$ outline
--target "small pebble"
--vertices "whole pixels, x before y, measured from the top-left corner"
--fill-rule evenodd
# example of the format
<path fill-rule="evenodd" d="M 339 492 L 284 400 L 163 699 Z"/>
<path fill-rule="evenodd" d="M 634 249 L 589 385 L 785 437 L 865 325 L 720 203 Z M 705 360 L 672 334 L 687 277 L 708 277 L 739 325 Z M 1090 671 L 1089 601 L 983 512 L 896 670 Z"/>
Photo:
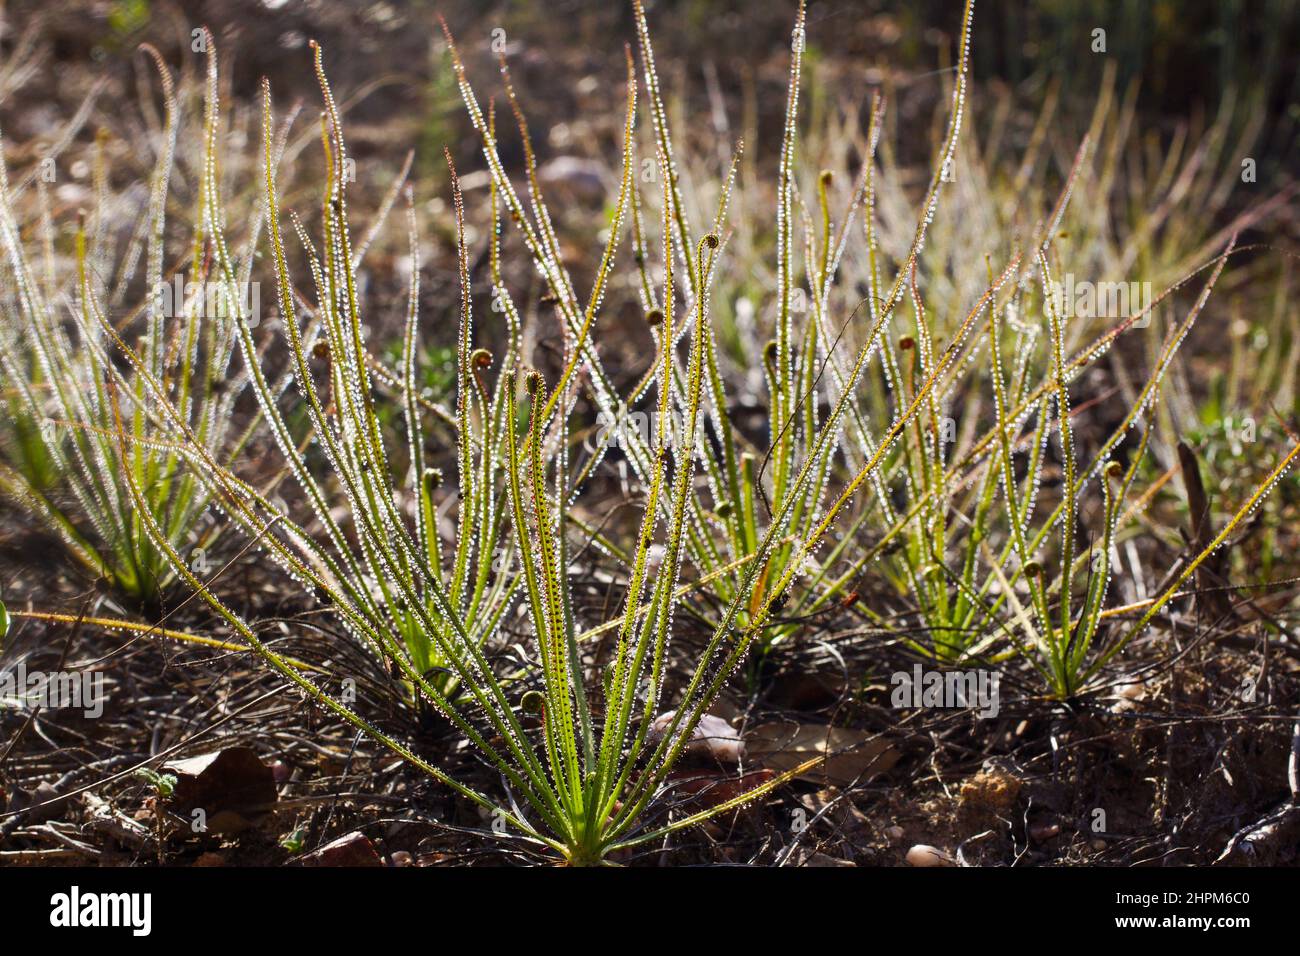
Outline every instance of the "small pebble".
<path fill-rule="evenodd" d="M 906 855 L 906 862 L 910 865 L 916 867 L 936 867 L 955 866 L 955 861 L 943 851 L 935 847 L 922 844 L 917 844 L 910 848 Z"/>
<path fill-rule="evenodd" d="M 1029 832 L 1030 837 L 1034 842 L 1041 843 L 1056 837 L 1060 832 L 1060 825 L 1055 823 L 1049 824 L 1040 824 L 1030 825 Z"/>
<path fill-rule="evenodd" d="M 1121 698 L 1132 700 L 1138 699 L 1142 697 L 1145 691 L 1145 683 L 1137 681 L 1119 684 L 1115 689 L 1115 695 Z"/>

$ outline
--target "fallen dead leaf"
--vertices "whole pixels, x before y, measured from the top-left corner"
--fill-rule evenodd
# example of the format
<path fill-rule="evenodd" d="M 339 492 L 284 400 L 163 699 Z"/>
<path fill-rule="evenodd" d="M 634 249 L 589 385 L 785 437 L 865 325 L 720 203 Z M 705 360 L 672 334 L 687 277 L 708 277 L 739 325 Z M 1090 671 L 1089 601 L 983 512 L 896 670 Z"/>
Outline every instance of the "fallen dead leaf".
<path fill-rule="evenodd" d="M 313 867 L 372 867 L 383 866 L 383 862 L 369 839 L 364 834 L 354 831 L 335 840 L 304 856 L 301 861 L 304 866 Z"/>
<path fill-rule="evenodd" d="M 846 798 L 835 802 L 836 798 L 843 795 L 843 791 L 829 788 L 809 794 L 804 794 L 799 797 L 799 801 L 809 811 L 810 817 L 826 811 L 826 819 L 842 830 L 857 831 L 868 825 L 868 818 L 863 814 Z"/>
<path fill-rule="evenodd" d="M 690 742 L 684 748 L 685 753 L 700 756 L 711 756 L 722 764 L 734 764 L 744 757 L 746 752 L 745 745 L 739 732 L 722 717 L 706 714 L 699 721 L 693 731 Z M 649 729 L 652 739 L 658 738 L 668 729 L 675 715 L 675 711 L 667 711 L 656 718 Z"/>
<path fill-rule="evenodd" d="M 860 730 L 833 727 L 822 724 L 800 724 L 789 722 L 769 722 L 747 732 L 747 751 L 751 760 L 778 772 L 788 771 L 820 755 L 826 759 L 796 778 L 802 780 L 842 787 L 861 777 L 865 781 L 892 768 L 899 758 L 899 754 L 889 741 L 878 734 Z"/>
<path fill-rule="evenodd" d="M 218 752 L 170 762 L 163 769 L 175 775 L 177 782 L 171 803 L 172 809 L 188 820 L 193 820 L 195 810 L 202 810 L 207 832 L 219 834 L 235 833 L 248 828 L 256 818 L 272 810 L 277 800 L 277 792 L 272 768 L 261 761 L 256 752 L 248 747 L 233 747 Z"/>
<path fill-rule="evenodd" d="M 675 795 L 688 798 L 689 802 L 703 809 L 716 807 L 749 791 L 767 782 L 777 775 L 775 771 L 763 768 L 737 775 L 707 770 L 679 770 L 668 774 L 665 781 Z"/>
<path fill-rule="evenodd" d="M 28 810 L 23 819 L 28 823 L 37 824 L 58 818 L 66 809 L 66 803 L 56 801 L 60 794 L 58 789 L 48 781 L 40 781 L 35 788 L 29 791 L 16 786 L 9 792 L 7 802 L 3 806 L 9 811 Z"/>

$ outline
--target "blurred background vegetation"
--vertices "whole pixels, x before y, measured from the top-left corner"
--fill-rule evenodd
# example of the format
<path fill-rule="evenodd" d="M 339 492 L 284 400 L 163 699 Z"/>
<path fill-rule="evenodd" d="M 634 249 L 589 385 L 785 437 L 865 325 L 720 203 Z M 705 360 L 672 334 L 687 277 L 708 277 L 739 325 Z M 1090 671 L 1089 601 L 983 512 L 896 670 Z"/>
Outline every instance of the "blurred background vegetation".
<path fill-rule="evenodd" d="M 3 5 L 4 31 L 0 49 L 10 54 L 35 21 L 41 24 L 35 42 L 49 48 L 48 93 L 77 92 L 91 63 L 109 72 L 130 71 L 133 45 L 147 38 L 174 60 L 198 24 L 210 25 L 233 61 L 234 91 L 250 95 L 263 73 L 281 90 L 311 101 L 313 80 L 304 68 L 309 37 L 324 43 L 336 89 L 370 93 L 352 122 L 413 124 L 422 153 L 440 154 L 442 143 L 463 135 L 436 16 L 442 12 L 467 52 L 489 59 L 494 38 L 505 44 L 539 129 L 572 117 L 592 85 L 574 87 L 586 75 L 616 97 L 624 42 L 633 38 L 630 4 L 608 0 L 210 0 L 22 0 Z M 1009 88 L 1029 106 L 1041 101 L 1048 85 L 1059 84 L 1062 115 L 1086 117 L 1109 68 L 1123 91 L 1132 88 L 1146 121 L 1167 130 L 1180 120 L 1215 113 L 1226 99 L 1235 102 L 1234 121 L 1246 126 L 1254 115 L 1266 119 L 1261 137 L 1261 179 L 1280 173 L 1294 158 L 1300 115 L 1300 2 L 1293 0 L 1003 0 L 976 6 L 973 71 L 979 83 Z M 935 90 L 924 78 L 950 62 L 961 6 L 953 0 L 817 0 L 808 6 L 810 61 L 856 100 L 874 83 Z M 775 89 L 784 83 L 783 69 L 796 4 L 721 0 L 653 0 L 646 5 L 660 46 L 690 95 L 705 96 L 704 72 L 729 100 L 750 74 Z M 21 104 L 3 103 L 6 125 L 25 110 L 41 110 L 40 98 L 28 94 Z M 779 120 L 782 97 L 758 97 L 764 127 Z M 1094 52 L 1097 30 L 1105 30 L 1105 54 Z M 686 63 L 696 75 L 682 78 Z M 421 167 L 436 165 L 422 154 Z"/>

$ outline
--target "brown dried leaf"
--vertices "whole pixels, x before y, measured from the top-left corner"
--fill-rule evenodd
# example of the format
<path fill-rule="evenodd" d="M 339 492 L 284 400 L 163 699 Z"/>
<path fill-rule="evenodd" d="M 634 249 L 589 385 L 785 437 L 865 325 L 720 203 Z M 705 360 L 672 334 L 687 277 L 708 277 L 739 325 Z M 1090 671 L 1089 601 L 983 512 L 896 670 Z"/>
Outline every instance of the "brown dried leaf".
<path fill-rule="evenodd" d="M 302 857 L 303 866 L 316 867 L 370 867 L 383 866 L 383 862 L 369 839 L 363 833 L 353 831 Z"/>
<path fill-rule="evenodd" d="M 843 787 L 851 784 L 860 777 L 863 782 L 890 769 L 898 760 L 899 754 L 889 741 L 878 734 L 860 730 L 833 727 L 822 724 L 801 724 L 777 721 L 761 725 L 747 732 L 747 749 L 750 759 L 779 772 L 788 771 L 815 757 L 824 756 L 824 761 L 796 778 L 803 780 Z"/>
<path fill-rule="evenodd" d="M 207 833 L 233 833 L 248 828 L 254 819 L 274 809 L 278 796 L 272 768 L 261 761 L 256 752 L 248 747 L 232 747 L 219 752 L 173 761 L 163 767 L 178 778 L 171 804 L 175 811 L 186 817 L 192 816 L 194 810 L 202 810 L 206 818 Z"/>

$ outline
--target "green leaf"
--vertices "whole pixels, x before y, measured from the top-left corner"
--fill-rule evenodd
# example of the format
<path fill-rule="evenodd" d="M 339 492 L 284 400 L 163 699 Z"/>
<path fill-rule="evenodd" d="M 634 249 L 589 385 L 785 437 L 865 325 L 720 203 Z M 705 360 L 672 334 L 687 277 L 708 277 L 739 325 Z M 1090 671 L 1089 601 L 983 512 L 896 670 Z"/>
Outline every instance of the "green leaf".
<path fill-rule="evenodd" d="M 280 839 L 280 846 L 290 853 L 295 855 L 301 853 L 305 847 L 305 839 L 306 835 L 305 828 L 300 826 L 294 829 L 294 830 Z"/>
<path fill-rule="evenodd" d="M 135 775 L 145 781 L 153 787 L 158 796 L 165 798 L 171 798 L 177 783 L 177 778 L 171 774 L 162 774 L 147 768 L 143 768 L 136 771 Z"/>

